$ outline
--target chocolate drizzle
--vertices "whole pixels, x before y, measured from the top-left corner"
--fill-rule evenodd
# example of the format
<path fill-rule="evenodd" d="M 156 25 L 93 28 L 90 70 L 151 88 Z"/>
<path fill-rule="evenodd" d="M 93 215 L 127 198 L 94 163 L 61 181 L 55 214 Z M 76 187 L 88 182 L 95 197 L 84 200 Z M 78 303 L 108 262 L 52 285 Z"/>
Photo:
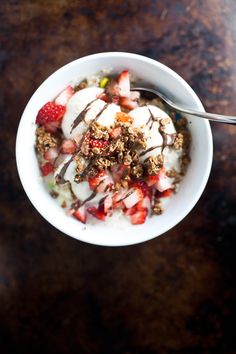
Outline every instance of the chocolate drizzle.
<path fill-rule="evenodd" d="M 63 184 L 67 182 L 64 177 L 65 177 L 65 172 L 66 174 L 67 169 L 72 161 L 74 156 L 72 156 L 63 166 L 60 171 L 56 176 L 55 179 L 56 177 L 56 183 L 61 184 Z"/>
<path fill-rule="evenodd" d="M 97 98 L 93 100 L 86 105 L 86 106 L 79 114 L 73 122 L 71 126 L 71 128 L 70 135 L 74 129 L 83 121 L 84 121 L 86 115 L 88 111 L 91 107 L 93 103 L 97 100 Z"/>
<path fill-rule="evenodd" d="M 141 152 L 139 156 L 141 156 L 139 157 L 143 156 L 149 152 L 159 147 L 160 147 L 162 146 L 159 145 L 151 147 L 146 150 Z"/>

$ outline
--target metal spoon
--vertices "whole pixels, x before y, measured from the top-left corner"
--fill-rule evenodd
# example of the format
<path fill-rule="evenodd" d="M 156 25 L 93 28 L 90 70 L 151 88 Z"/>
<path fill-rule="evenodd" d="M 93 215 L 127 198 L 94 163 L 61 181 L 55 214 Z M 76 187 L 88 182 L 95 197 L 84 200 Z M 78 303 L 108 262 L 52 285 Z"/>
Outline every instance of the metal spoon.
<path fill-rule="evenodd" d="M 150 99 L 158 97 L 162 99 L 167 105 L 176 111 L 184 113 L 202 118 L 205 118 L 211 121 L 223 123 L 227 123 L 236 124 L 236 117 L 217 114 L 204 112 L 201 112 L 190 109 L 186 107 L 183 107 L 178 104 L 174 103 L 168 98 L 166 96 L 155 89 L 140 87 L 136 87 L 131 89 L 131 91 L 139 91 L 142 96 Z"/>

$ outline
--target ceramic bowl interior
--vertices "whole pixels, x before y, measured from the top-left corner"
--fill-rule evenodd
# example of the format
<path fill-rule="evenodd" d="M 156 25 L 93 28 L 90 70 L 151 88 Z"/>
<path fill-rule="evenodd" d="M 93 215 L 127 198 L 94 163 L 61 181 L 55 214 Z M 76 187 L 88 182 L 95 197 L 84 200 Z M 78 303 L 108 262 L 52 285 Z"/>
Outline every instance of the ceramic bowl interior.
<path fill-rule="evenodd" d="M 91 55 L 74 61 L 59 69 L 47 79 L 43 83 L 32 96 L 23 113 L 18 129 L 16 145 L 16 157 L 18 170 L 21 181 L 26 193 L 34 206 L 45 219 L 60 231 L 79 240 L 98 245 L 117 246 L 135 244 L 151 239 L 164 233 L 173 227 L 183 219 L 195 205 L 204 190 L 210 172 L 212 161 L 212 138 L 210 126 L 207 120 L 191 117 L 189 125 L 192 137 L 191 154 L 191 161 L 186 175 L 180 185 L 179 192 L 174 196 L 162 215 L 150 218 L 142 225 L 135 226 L 127 224 L 122 226 L 116 221 L 105 224 L 87 225 L 85 226 L 73 218 L 67 216 L 62 208 L 51 197 L 43 185 L 38 166 L 34 148 L 35 138 L 35 118 L 39 109 L 46 102 L 52 99 L 64 88 L 70 83 L 76 83 L 88 76 L 96 73 L 103 69 L 111 70 L 117 73 L 126 68 L 143 81 L 157 87 L 175 101 L 189 107 L 203 111 L 203 107 L 198 97 L 186 82 L 172 70 L 157 61 L 135 54 L 115 52 Z"/>

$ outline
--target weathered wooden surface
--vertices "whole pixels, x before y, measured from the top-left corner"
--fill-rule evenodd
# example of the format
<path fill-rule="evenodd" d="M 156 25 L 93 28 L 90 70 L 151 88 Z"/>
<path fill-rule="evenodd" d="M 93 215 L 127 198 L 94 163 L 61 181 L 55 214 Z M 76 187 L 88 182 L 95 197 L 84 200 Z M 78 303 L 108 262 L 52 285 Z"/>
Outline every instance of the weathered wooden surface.
<path fill-rule="evenodd" d="M 1 93 L 0 98 L 1 116 L 0 120 L 1 154 L 1 183 L 0 286 L 0 354 L 12 353 L 33 354 L 43 353 L 116 354 L 231 354 L 236 353 L 236 237 L 236 176 L 236 126 L 212 124 L 214 140 L 214 160 L 212 172 L 206 190 L 194 210 L 176 227 L 165 235 L 144 244 L 116 249 L 93 246 L 76 241 L 63 235 L 51 226 L 36 212 L 23 191 L 16 171 L 14 149 L 16 131 L 21 114 L 30 96 L 42 81 L 57 68 L 74 59 L 95 52 L 118 50 L 139 53 L 161 61 L 175 70 L 187 80 L 201 98 L 207 110 L 228 114 L 236 114 L 236 26 L 236 4 L 234 0 L 176 1 L 172 0 L 110 1 L 32 1 L 2 0 L 0 6 L 0 43 Z"/>

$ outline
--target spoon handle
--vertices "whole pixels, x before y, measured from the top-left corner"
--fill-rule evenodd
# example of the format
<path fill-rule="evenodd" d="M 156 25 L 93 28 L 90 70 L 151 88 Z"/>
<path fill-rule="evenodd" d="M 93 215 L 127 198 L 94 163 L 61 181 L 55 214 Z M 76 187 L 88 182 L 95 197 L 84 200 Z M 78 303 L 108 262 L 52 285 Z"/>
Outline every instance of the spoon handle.
<path fill-rule="evenodd" d="M 175 110 L 179 112 L 185 113 L 189 115 L 196 116 L 201 118 L 205 118 L 211 121 L 217 122 L 224 123 L 236 124 L 236 117 L 234 116 L 229 116 L 211 113 L 196 111 L 186 107 L 183 107 L 173 102 L 168 98 L 164 95 L 155 89 L 148 89 L 139 87 L 137 88 L 133 88 L 132 90 L 143 92 L 145 91 L 153 94 L 160 98 L 169 106 Z"/>

